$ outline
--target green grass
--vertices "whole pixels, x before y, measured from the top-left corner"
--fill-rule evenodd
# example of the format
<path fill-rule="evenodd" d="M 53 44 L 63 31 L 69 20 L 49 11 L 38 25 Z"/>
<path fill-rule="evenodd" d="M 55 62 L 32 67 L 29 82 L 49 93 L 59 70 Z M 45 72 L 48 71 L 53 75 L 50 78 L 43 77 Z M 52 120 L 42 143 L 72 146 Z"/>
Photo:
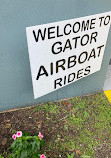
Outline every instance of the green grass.
<path fill-rule="evenodd" d="M 47 103 L 46 103 L 36 107 L 35 108 L 34 110 L 38 112 L 42 111 L 46 111 L 48 113 L 52 113 L 56 114 L 60 112 L 59 110 L 60 108 L 58 105 L 51 102 Z"/>
<path fill-rule="evenodd" d="M 108 140 L 109 142 L 110 140 L 111 127 L 110 129 L 111 121 L 111 107 L 108 101 L 103 92 L 101 93 L 97 93 L 93 95 L 73 98 L 66 101 L 72 106 L 71 110 L 68 110 L 68 106 L 63 107 L 63 102 L 59 100 L 59 106 L 53 103 L 45 104 L 43 107 L 46 112 L 46 116 L 47 115 L 51 117 L 52 116 L 48 114 L 54 113 L 53 114 L 54 119 L 55 117 L 56 123 L 60 120 L 59 123 L 61 123 L 61 126 L 58 134 L 56 130 L 55 133 L 47 143 L 46 141 L 47 146 L 43 149 L 47 152 L 47 151 L 56 150 L 57 148 L 57 152 L 60 152 L 65 151 L 71 154 L 71 150 L 72 151 L 76 154 L 76 150 L 77 152 L 79 150 L 81 155 L 86 155 L 86 157 L 89 156 L 94 158 L 95 157 L 95 153 L 94 149 L 98 147 L 99 144 L 102 144 Z M 60 119 L 60 113 L 64 114 L 64 119 Z M 62 124 L 62 123 L 62 121 L 66 121 L 68 123 Z M 61 141 L 61 135 L 62 137 L 64 141 Z M 68 117 L 65 118 L 65 117 L 68 113 Z M 36 107 L 36 110 L 38 110 L 38 107 Z M 49 122 L 48 123 L 50 124 L 50 120 L 48 120 Z M 59 135 L 59 138 L 56 136 Z"/>

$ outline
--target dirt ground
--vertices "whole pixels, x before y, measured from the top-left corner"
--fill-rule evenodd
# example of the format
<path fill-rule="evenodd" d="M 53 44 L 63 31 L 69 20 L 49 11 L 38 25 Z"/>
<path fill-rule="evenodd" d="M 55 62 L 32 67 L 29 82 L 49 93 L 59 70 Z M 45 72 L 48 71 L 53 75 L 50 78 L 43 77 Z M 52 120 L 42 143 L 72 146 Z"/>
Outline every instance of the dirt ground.
<path fill-rule="evenodd" d="M 62 121 L 63 118 L 66 117 L 65 111 L 71 111 L 71 110 L 74 105 L 68 103 L 69 100 L 65 100 L 60 102 L 62 109 L 62 111 L 64 111 L 55 116 L 53 110 L 47 117 L 47 112 L 43 110 L 35 110 L 35 107 L 26 108 L 17 110 L 0 113 L 0 154 L 6 155 L 5 154 L 7 151 L 7 149 L 10 145 L 13 140 L 12 139 L 12 133 L 15 131 L 22 131 L 31 133 L 31 135 L 37 134 L 40 130 L 43 135 L 44 135 L 44 139 L 46 143 L 51 140 L 51 136 L 54 135 L 54 136 L 59 133 L 62 133 L 61 136 L 61 141 L 64 141 L 64 134 L 63 127 L 66 122 Z M 107 145 L 107 143 L 104 143 L 103 145 L 95 149 L 96 156 L 98 158 L 111 158 L 111 150 Z M 50 150 L 45 153 L 49 156 L 46 158 L 58 158 L 58 155 L 63 158 L 67 158 L 66 157 L 67 148 L 66 147 L 66 151 L 59 151 L 59 149 L 56 149 L 52 151 Z M 76 157 L 80 158 L 80 155 L 76 155 Z M 58 104 L 59 107 L 59 103 L 55 102 L 54 104 Z M 68 132 L 70 132 L 71 134 L 71 132 L 70 128 Z M 39 104 L 38 107 L 40 106 Z"/>

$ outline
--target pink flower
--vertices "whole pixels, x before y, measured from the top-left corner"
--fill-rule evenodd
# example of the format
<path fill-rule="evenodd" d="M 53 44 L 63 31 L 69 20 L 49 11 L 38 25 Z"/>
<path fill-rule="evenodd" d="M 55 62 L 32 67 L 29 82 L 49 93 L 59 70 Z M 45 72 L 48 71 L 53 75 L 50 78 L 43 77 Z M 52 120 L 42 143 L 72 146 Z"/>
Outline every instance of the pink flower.
<path fill-rule="evenodd" d="M 43 134 L 42 136 L 41 132 L 39 132 L 39 136 L 38 134 L 40 140 L 43 138 Z M 43 156 L 43 158 L 44 158 L 44 157 Z"/>
<path fill-rule="evenodd" d="M 17 136 L 16 135 L 16 134 L 13 134 L 12 137 L 15 141 Z"/>
<path fill-rule="evenodd" d="M 16 137 L 22 137 L 22 132 L 21 131 L 17 131 Z"/>
<path fill-rule="evenodd" d="M 47 157 L 43 154 L 39 157 L 41 158 L 45 158 Z"/>
<path fill-rule="evenodd" d="M 100 138 L 97 139 L 100 140 Z"/>

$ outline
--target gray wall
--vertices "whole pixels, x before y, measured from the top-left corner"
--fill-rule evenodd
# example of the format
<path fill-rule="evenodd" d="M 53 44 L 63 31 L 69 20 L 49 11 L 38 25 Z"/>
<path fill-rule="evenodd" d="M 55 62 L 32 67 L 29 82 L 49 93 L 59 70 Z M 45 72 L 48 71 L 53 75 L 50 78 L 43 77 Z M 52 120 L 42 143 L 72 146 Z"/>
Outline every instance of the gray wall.
<path fill-rule="evenodd" d="M 106 72 L 111 54 L 111 31 L 110 31 L 106 47 L 103 61 L 101 70 L 90 76 L 75 82 L 63 88 L 51 93 L 44 96 L 38 99 L 34 100 L 30 69 L 28 52 L 25 28 L 28 26 L 30 26 L 42 24 L 80 17 L 104 12 L 111 11 L 111 0 L 0 0 L 0 111 L 16 108 L 39 103 L 57 100 L 62 98 L 66 98 L 91 93 L 102 90 L 105 78 Z"/>

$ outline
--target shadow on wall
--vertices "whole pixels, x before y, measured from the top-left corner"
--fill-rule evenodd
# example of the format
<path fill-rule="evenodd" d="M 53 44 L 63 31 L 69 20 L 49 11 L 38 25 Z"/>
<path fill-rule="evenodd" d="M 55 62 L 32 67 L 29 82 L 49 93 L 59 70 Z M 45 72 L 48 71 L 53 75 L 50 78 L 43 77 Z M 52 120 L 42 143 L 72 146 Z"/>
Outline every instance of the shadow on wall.
<path fill-rule="evenodd" d="M 109 64 L 110 66 L 111 64 L 111 58 Z"/>

